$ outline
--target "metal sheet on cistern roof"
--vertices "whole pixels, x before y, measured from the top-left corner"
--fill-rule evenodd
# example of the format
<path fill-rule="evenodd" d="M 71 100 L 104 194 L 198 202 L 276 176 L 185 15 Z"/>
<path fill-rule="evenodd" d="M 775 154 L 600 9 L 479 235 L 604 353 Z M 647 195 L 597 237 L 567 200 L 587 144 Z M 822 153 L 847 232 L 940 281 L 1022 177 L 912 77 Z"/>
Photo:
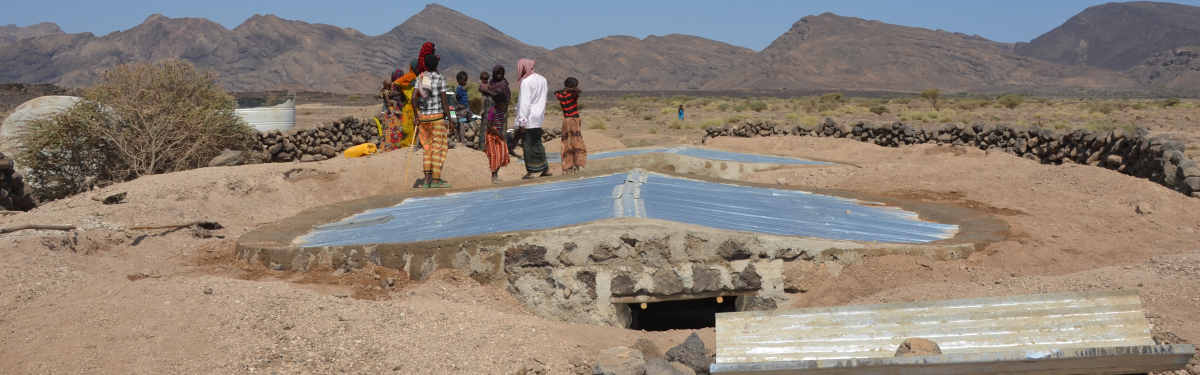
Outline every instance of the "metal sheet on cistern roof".
<path fill-rule="evenodd" d="M 863 205 L 857 200 L 791 190 L 759 188 L 678 178 L 635 170 L 627 174 L 617 174 L 567 181 L 457 193 L 434 197 L 410 198 L 395 206 L 369 210 L 336 223 L 322 226 L 296 240 L 304 246 L 333 246 L 421 241 L 484 234 L 555 228 L 615 217 L 635 217 L 665 220 L 727 230 L 869 242 L 922 243 L 953 237 L 958 226 L 922 221 L 914 213 L 893 207 Z"/>

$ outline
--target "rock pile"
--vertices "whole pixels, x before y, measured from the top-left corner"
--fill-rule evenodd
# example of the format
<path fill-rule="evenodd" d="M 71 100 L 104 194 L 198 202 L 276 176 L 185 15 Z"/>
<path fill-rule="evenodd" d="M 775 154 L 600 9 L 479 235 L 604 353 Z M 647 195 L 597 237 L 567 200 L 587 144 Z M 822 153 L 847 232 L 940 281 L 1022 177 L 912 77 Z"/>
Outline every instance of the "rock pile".
<path fill-rule="evenodd" d="M 254 150 L 263 153 L 264 162 L 318 161 L 336 157 L 342 152 L 351 147 L 364 143 L 379 144 L 378 128 L 373 120 L 348 117 L 326 124 L 321 124 L 315 128 L 282 132 L 274 130 L 263 133 L 256 133 Z"/>
<path fill-rule="evenodd" d="M 1151 136 L 1146 128 L 1138 127 L 1131 134 L 1120 128 L 1109 131 L 1097 131 L 1080 128 L 1059 130 L 1034 126 L 1010 126 L 1002 124 L 993 125 L 980 122 L 971 125 L 947 123 L 937 127 L 918 128 L 899 121 L 889 124 L 876 124 L 861 122 L 852 125 L 838 123 L 828 117 L 824 123 L 813 125 L 786 125 L 765 121 L 746 121 L 740 124 L 727 124 L 722 127 L 707 126 L 705 139 L 723 136 L 734 137 L 801 136 L 846 138 L 887 147 L 925 143 L 963 146 L 1009 153 L 1046 164 L 1076 163 L 1108 168 L 1129 175 L 1150 180 L 1191 196 L 1200 198 L 1200 169 L 1195 161 L 1184 157 L 1185 145 L 1164 135 Z"/>
<path fill-rule="evenodd" d="M 381 148 L 378 126 L 372 118 L 362 119 L 347 117 L 328 124 L 322 124 L 315 128 L 304 130 L 292 130 L 285 132 L 274 130 L 263 133 L 255 133 L 253 151 L 263 154 L 263 162 L 319 161 L 336 157 L 348 148 L 364 143 L 372 143 Z M 478 121 L 469 127 L 464 127 L 464 145 L 469 148 L 478 148 L 483 140 Z M 543 141 L 549 141 L 561 135 L 561 130 L 546 128 L 543 137 Z M 457 140 L 456 135 L 450 134 L 451 141 Z"/>
<path fill-rule="evenodd" d="M 606 375 L 628 375 L 657 374 L 688 375 L 709 374 L 709 366 L 712 362 L 712 357 L 704 343 L 694 331 L 683 343 L 669 350 L 664 356 L 653 343 L 642 338 L 632 347 L 614 347 L 600 352 L 596 359 L 595 365 L 591 374 Z"/>
<path fill-rule="evenodd" d="M 32 189 L 29 189 L 25 183 L 22 174 L 15 170 L 13 160 L 0 153 L 0 210 L 14 210 L 27 211 L 37 207 L 37 200 L 33 195 Z"/>

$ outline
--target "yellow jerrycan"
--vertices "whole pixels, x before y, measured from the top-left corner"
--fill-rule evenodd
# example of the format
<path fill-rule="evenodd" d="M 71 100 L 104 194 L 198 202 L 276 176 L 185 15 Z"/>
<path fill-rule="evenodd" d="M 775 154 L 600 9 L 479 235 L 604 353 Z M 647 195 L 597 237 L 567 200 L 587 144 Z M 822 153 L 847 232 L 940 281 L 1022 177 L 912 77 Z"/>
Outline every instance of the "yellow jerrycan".
<path fill-rule="evenodd" d="M 351 147 L 344 151 L 345 158 L 355 158 L 364 156 L 373 155 L 377 153 L 377 148 L 375 144 L 371 143 L 364 143 L 359 145 Z"/>

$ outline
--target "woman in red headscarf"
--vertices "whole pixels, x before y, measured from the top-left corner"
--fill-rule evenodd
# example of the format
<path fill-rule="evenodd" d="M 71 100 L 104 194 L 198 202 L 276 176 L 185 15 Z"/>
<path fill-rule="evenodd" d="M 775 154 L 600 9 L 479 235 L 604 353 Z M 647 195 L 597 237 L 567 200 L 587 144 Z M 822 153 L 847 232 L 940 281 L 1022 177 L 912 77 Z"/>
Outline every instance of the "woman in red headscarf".
<path fill-rule="evenodd" d="M 419 75 L 427 71 L 424 61 L 424 56 L 431 54 L 435 54 L 436 57 L 435 47 L 432 42 L 427 42 L 422 45 L 420 52 L 417 57 L 418 63 L 416 74 Z M 440 60 L 440 56 L 437 56 L 437 59 Z"/>

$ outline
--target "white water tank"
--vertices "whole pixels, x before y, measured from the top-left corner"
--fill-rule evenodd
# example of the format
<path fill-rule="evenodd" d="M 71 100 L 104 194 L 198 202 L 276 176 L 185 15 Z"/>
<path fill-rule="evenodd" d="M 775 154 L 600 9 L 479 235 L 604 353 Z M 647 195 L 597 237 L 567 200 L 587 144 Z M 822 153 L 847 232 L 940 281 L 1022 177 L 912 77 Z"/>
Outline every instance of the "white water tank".
<path fill-rule="evenodd" d="M 239 100 L 239 108 L 235 109 L 235 113 L 244 119 L 248 124 L 256 129 L 260 132 L 266 132 L 272 130 L 286 131 L 295 126 L 296 112 L 296 107 L 294 94 L 290 94 L 283 103 L 275 105 L 251 107 L 247 108 L 243 105 L 248 101 L 244 100 Z"/>
<path fill-rule="evenodd" d="M 17 107 L 0 125 L 0 152 L 11 156 L 21 146 L 16 143 L 15 136 L 28 122 L 52 116 L 68 109 L 76 104 L 82 98 L 71 96 L 43 96 L 28 101 Z"/>

